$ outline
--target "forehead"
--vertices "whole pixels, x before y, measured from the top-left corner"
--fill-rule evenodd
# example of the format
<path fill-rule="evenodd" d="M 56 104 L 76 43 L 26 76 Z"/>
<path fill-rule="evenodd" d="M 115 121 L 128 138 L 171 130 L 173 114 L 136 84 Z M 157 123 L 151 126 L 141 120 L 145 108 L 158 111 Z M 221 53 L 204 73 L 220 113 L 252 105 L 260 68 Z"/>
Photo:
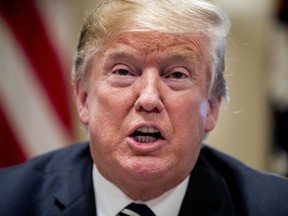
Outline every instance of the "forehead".
<path fill-rule="evenodd" d="M 204 39 L 196 35 L 192 36 L 186 36 L 186 37 L 174 34 L 163 33 L 157 32 L 127 32 L 121 34 L 109 42 L 103 47 L 102 52 L 104 54 L 104 58 L 107 57 L 116 57 L 130 55 L 152 56 L 156 55 L 160 58 L 171 57 L 179 58 L 181 57 L 200 60 L 203 59 L 204 55 L 205 46 Z"/>

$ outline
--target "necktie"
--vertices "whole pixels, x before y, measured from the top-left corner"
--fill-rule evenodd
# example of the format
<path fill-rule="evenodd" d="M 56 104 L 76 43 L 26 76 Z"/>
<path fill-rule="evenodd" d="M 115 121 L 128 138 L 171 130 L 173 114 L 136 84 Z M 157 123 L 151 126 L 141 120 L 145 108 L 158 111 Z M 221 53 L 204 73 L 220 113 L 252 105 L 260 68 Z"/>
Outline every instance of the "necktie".
<path fill-rule="evenodd" d="M 132 203 L 130 204 L 124 208 L 121 212 L 116 215 L 118 216 L 156 216 L 148 206 L 144 204 L 140 204 Z"/>

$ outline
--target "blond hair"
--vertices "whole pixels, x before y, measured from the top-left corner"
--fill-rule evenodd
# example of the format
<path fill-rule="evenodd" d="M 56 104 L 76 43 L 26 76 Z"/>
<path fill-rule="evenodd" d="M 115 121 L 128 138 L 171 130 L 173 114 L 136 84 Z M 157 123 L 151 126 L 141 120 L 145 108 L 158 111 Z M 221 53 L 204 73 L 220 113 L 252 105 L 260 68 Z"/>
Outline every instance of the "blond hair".
<path fill-rule="evenodd" d="M 157 31 L 167 33 L 174 33 L 183 36 L 197 34 L 207 38 L 208 47 L 207 54 L 210 58 L 209 67 L 210 76 L 209 89 L 210 96 L 219 96 L 226 97 L 227 93 L 224 75 L 225 48 L 226 38 L 230 25 L 229 19 L 223 11 L 214 5 L 204 0 L 97 0 L 96 7 L 88 15 L 83 25 L 78 46 L 72 74 L 72 81 L 76 83 L 87 78 L 91 65 L 91 61 L 94 54 L 102 48 L 104 44 L 116 36 L 123 32 L 131 31 L 135 32 L 148 31 Z"/>

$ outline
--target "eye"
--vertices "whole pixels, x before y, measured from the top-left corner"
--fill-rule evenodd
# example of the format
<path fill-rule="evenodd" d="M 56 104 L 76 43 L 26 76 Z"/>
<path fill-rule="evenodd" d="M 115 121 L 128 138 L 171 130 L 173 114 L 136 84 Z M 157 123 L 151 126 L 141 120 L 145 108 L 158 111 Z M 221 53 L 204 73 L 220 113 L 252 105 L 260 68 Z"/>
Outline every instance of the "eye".
<path fill-rule="evenodd" d="M 112 69 L 112 74 L 119 76 L 135 76 L 134 72 L 133 71 L 128 65 L 124 64 L 116 64 Z"/>
<path fill-rule="evenodd" d="M 167 85 L 167 86 L 176 91 L 179 91 L 187 89 L 191 87 L 193 83 L 193 78 L 191 68 L 190 70 L 183 66 L 178 66 L 180 67 L 172 67 L 170 70 L 168 67 L 168 70 L 164 70 L 164 73 L 167 73 L 163 75 L 164 81 Z"/>
<path fill-rule="evenodd" d="M 188 76 L 181 72 L 174 72 L 168 76 L 174 79 L 182 79 L 187 77 Z"/>
<path fill-rule="evenodd" d="M 126 76 L 130 74 L 131 74 L 128 70 L 124 69 L 121 69 L 114 71 L 114 74 L 117 74 L 121 76 Z"/>
<path fill-rule="evenodd" d="M 167 78 L 174 79 L 184 79 L 188 77 L 188 75 L 184 72 L 178 71 L 177 71 L 170 73 L 167 77 Z"/>

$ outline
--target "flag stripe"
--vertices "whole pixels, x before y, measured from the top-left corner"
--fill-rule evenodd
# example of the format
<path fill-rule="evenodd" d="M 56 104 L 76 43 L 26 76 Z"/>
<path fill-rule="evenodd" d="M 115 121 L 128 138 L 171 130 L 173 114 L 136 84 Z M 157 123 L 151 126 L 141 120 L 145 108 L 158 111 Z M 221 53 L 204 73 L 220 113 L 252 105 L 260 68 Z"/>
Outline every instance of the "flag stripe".
<path fill-rule="evenodd" d="M 60 119 L 61 119 L 62 123 L 66 129 L 68 134 L 72 132 L 72 125 L 69 106 L 69 101 L 67 95 L 67 84 L 60 63 L 52 46 L 49 40 L 40 18 L 33 0 L 10 0 L 8 1 L 0 1 L 0 13 L 2 13 L 4 19 L 8 24 L 12 31 L 15 37 L 19 42 L 27 56 L 34 70 L 32 70 L 38 78 L 46 93 L 53 108 Z"/>
<path fill-rule="evenodd" d="M 14 165 L 22 162 L 26 160 L 26 156 L 12 130 L 11 126 L 8 121 L 4 112 L 1 103 L 1 99 L 0 101 L 0 135 L 1 139 L 0 146 L 0 167 L 4 167 Z"/>
<path fill-rule="evenodd" d="M 0 84 L 1 102 L 3 110 L 17 139 L 21 142 L 21 146 L 26 153 L 30 157 L 61 147 L 70 142 L 69 137 L 60 120 L 52 109 L 51 104 L 45 94 L 44 90 L 36 77 L 34 73 L 30 73 L 32 69 L 22 49 L 19 49 L 19 45 L 12 37 L 8 27 L 0 19 L 0 35 L 1 33 L 0 47 L 4 52 L 0 52 L 1 72 Z"/>
<path fill-rule="evenodd" d="M 68 98 L 68 80 L 64 73 L 62 66 L 46 30 L 34 1 L 32 0 L 16 0 L 0 1 L 0 62 L 1 66 L 0 81 L 0 122 L 1 120 L 0 129 L 1 142 L 0 151 L 0 166 L 9 166 L 23 161 L 28 158 L 59 148 L 71 142 L 73 131 L 72 118 L 70 110 L 70 101 Z"/>

